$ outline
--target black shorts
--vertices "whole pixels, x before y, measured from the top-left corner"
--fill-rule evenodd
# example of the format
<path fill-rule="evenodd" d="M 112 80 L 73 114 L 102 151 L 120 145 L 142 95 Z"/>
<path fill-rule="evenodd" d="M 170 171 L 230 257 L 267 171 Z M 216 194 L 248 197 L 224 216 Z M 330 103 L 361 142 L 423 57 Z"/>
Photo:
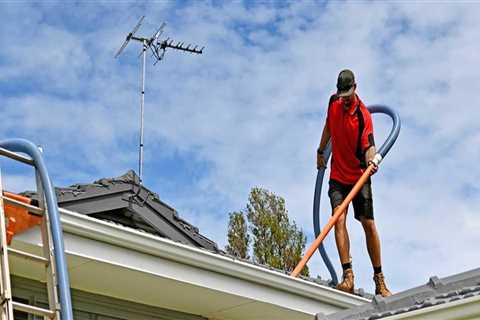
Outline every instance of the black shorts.
<path fill-rule="evenodd" d="M 373 210 L 373 205 L 371 184 L 371 180 L 369 178 L 359 192 L 353 199 L 353 203 L 355 219 L 360 220 L 362 216 L 368 219 L 374 219 Z M 329 189 L 328 193 L 330 201 L 332 208 L 332 215 L 334 210 L 334 209 L 340 205 L 352 189 L 354 185 L 347 185 L 334 180 L 329 180 Z"/>

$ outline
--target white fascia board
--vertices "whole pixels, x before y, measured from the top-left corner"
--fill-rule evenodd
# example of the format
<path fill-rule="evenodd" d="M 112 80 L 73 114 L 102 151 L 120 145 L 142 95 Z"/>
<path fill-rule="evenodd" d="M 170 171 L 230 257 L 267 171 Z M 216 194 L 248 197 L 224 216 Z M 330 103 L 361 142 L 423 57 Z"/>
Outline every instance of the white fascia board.
<path fill-rule="evenodd" d="M 453 302 L 449 302 L 430 307 L 425 308 L 393 316 L 381 318 L 385 320 L 398 320 L 403 319 L 434 320 L 443 319 L 441 320 L 480 319 L 480 296 L 475 296 L 473 297 L 461 299 Z"/>
<path fill-rule="evenodd" d="M 62 226 L 65 232 L 94 240 L 100 241 L 139 252 L 148 254 L 198 268 L 266 286 L 325 303 L 342 308 L 349 308 L 371 302 L 367 299 L 359 296 L 344 293 L 340 291 L 308 281 L 296 278 L 261 267 L 218 254 L 179 243 L 140 231 L 134 229 L 103 221 L 60 208 Z"/>

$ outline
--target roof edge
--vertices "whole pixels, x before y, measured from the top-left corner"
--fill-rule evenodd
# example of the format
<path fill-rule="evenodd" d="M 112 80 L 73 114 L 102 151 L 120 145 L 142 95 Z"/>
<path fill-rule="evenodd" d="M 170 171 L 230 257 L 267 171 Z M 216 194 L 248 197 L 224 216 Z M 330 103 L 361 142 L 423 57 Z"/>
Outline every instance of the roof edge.
<path fill-rule="evenodd" d="M 480 303 L 480 295 L 468 298 L 438 305 L 392 316 L 384 318 L 385 320 L 416 319 L 428 320 L 447 319 L 471 319 L 480 315 L 480 311 L 479 307 Z"/>
<path fill-rule="evenodd" d="M 178 262 L 199 268 L 267 286 L 336 306 L 346 308 L 357 306 L 371 301 L 362 297 L 344 293 L 329 287 L 293 277 L 231 258 L 162 238 L 130 228 L 100 220 L 60 208 L 61 218 L 64 231 L 91 239 L 96 240 Z"/>

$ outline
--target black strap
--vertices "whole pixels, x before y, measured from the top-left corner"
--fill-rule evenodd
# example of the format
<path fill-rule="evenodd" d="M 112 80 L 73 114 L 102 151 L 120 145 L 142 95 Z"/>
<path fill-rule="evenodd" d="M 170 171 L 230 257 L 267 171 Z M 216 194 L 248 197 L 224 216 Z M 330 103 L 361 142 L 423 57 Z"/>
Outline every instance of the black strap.
<path fill-rule="evenodd" d="M 356 152 L 356 156 L 360 162 L 360 167 L 363 168 L 367 168 L 366 164 L 364 154 L 362 150 L 361 143 L 361 141 L 365 125 L 365 123 L 362 112 L 361 113 L 360 103 L 358 103 L 356 107 L 356 112 L 355 110 L 358 120 L 358 136 Z"/>
<path fill-rule="evenodd" d="M 333 94 L 330 98 L 329 100 L 328 109 L 330 109 L 330 107 L 334 101 L 336 101 L 338 98 L 339 97 L 335 94 Z"/>
<path fill-rule="evenodd" d="M 330 111 L 331 106 L 333 103 L 334 102 L 338 99 L 339 99 L 337 95 L 338 94 L 332 94 L 329 100 L 327 115 L 327 118 Z M 334 160 L 333 153 L 332 155 L 331 161 L 331 165 L 333 164 Z M 330 144 L 332 140 L 331 141 L 331 136 L 330 139 Z"/>

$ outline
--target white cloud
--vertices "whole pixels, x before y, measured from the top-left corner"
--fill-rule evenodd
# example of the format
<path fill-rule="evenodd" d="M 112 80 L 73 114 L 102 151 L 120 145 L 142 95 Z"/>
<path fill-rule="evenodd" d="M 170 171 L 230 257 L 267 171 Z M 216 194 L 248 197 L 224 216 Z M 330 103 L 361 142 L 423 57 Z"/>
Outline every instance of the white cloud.
<path fill-rule="evenodd" d="M 479 7 L 472 4 L 440 4 L 332 2 L 323 6 L 296 2 L 287 7 L 262 6 L 248 9 L 237 3 L 212 6 L 202 3 L 180 8 L 169 5 L 134 6 L 127 17 L 125 6 L 120 8 L 88 6 L 88 14 L 84 19 L 71 10 L 57 13 L 73 20 L 50 23 L 46 15 L 23 5 L 21 10 L 7 6 L 8 19 L 1 24 L 8 40 L 26 32 L 29 42 L 5 41 L 0 56 L 0 111 L 9 121 L 0 128 L 2 136 L 25 136 L 46 146 L 49 166 L 58 184 L 89 182 L 101 177 L 119 175 L 128 168 L 136 168 L 138 119 L 139 44 L 132 42 L 119 60 L 114 60 L 113 55 L 140 15 L 148 14 L 139 35 L 149 35 L 163 21 L 168 21 L 165 36 L 207 47 L 203 55 L 193 56 L 167 50 L 164 61 L 154 66 L 148 60 L 146 96 L 146 183 L 204 233 L 223 245 L 225 240 L 227 212 L 244 208 L 250 187 L 263 186 L 285 197 L 290 214 L 312 238 L 311 209 L 315 176 L 315 152 L 324 122 L 325 109 L 339 70 L 348 66 L 356 72 L 360 95 L 367 104 L 380 103 L 390 105 L 400 113 L 404 124 L 400 137 L 374 180 L 375 205 L 382 242 L 385 272 L 394 292 L 425 282 L 428 276 L 453 274 L 480 265 L 473 246 L 478 240 L 475 215 L 479 210 L 480 191 L 476 185 L 480 175 L 476 162 L 480 155 L 477 145 L 480 141 L 476 93 L 480 88 L 475 66 L 479 64 L 478 25 Z M 351 221 L 352 248 L 359 286 L 372 290 L 371 269 L 360 225 Z M 381 143 L 390 125 L 388 118 L 374 116 L 377 144 Z M 310 270 L 327 278 L 325 269 L 315 256 Z M 322 222 L 329 216 L 328 200 L 324 197 L 322 208 Z M 336 251 L 330 238 L 328 244 L 331 259 L 337 263 Z M 17 17 L 26 14 L 31 22 L 27 24 Z"/>

